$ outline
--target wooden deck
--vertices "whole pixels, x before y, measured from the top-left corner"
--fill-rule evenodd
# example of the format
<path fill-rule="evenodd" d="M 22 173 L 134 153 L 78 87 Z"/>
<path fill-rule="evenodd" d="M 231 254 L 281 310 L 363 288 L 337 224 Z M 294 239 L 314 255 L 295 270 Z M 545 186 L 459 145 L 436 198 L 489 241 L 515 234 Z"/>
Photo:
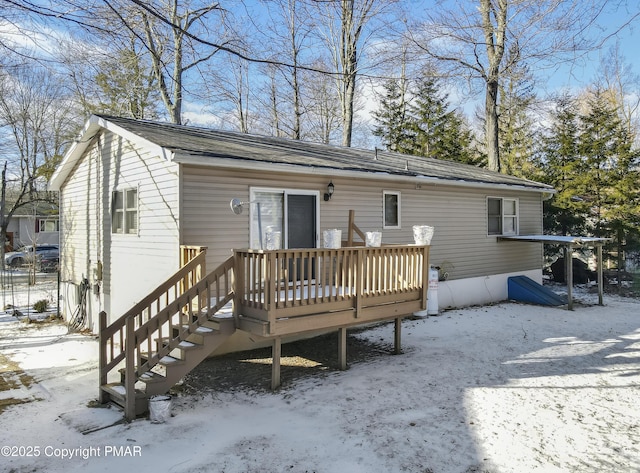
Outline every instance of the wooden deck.
<path fill-rule="evenodd" d="M 234 255 L 213 271 L 207 273 L 205 269 L 206 248 L 183 249 L 185 263 L 180 270 L 110 325 L 104 312 L 100 315 L 100 399 L 102 403 L 112 401 L 122 405 L 127 419 L 132 420 L 144 409 L 143 399 L 164 392 L 209 355 L 238 329 L 273 342 L 272 388 L 280 385 L 280 350 L 283 337 L 333 330 L 339 333 L 338 356 L 340 366 L 346 369 L 346 331 L 347 327 L 395 319 L 395 351 L 399 354 L 401 319 L 427 307 L 429 246 L 407 245 L 388 245 L 375 248 L 359 246 L 334 249 L 236 250 Z M 219 314 L 229 303 L 233 303 L 233 319 L 223 317 Z"/>
<path fill-rule="evenodd" d="M 235 278 L 234 313 L 238 329 L 263 337 L 279 337 L 294 334 L 356 325 L 401 317 L 426 309 L 429 246 L 400 245 L 376 247 L 354 247 L 334 249 L 300 249 L 265 251 L 259 250 L 237 250 L 234 257 Z"/>

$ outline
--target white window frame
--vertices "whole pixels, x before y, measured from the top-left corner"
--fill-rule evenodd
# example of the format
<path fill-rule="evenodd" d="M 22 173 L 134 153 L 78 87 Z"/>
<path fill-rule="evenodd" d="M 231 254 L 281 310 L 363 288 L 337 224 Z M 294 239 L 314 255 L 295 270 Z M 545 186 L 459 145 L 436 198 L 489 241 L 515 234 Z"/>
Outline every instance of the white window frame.
<path fill-rule="evenodd" d="M 383 190 L 382 203 L 383 210 L 383 214 L 382 219 L 383 229 L 401 229 L 401 191 Z M 397 225 L 387 225 L 387 196 L 391 195 L 396 196 L 397 198 L 397 206 L 396 210 L 397 220 Z"/>
<path fill-rule="evenodd" d="M 112 191 L 111 216 L 112 234 L 133 235 L 138 235 L 139 231 L 139 190 L 137 187 Z M 129 196 L 133 193 L 135 193 L 135 202 L 133 206 L 128 206 L 129 202 Z M 118 215 L 122 215 L 122 226 L 121 228 L 116 225 L 116 220 Z M 122 208 L 116 208 L 117 196 L 121 195 Z M 132 215 L 134 224 L 130 226 L 130 222 Z"/>
<path fill-rule="evenodd" d="M 55 232 L 59 232 L 59 219 L 57 218 L 41 218 L 39 219 L 38 220 L 38 233 Z M 55 228 L 54 230 L 46 230 L 47 223 L 53 223 Z"/>
<path fill-rule="evenodd" d="M 519 225 L 520 221 L 519 214 L 519 198 L 512 198 L 488 196 L 486 200 L 487 232 L 487 236 L 513 236 L 519 234 Z M 491 200 L 496 200 L 500 202 L 500 215 L 489 215 L 489 211 L 490 207 L 489 202 Z M 490 229 L 490 219 L 498 217 L 500 227 L 498 232 L 492 232 Z M 514 213 L 506 213 L 506 207 L 505 202 L 513 202 Z M 509 228 L 513 227 L 513 231 L 505 231 L 505 228 Z M 511 221 L 512 225 L 507 224 Z"/>
<path fill-rule="evenodd" d="M 315 239 L 317 248 L 319 244 L 320 214 L 320 192 L 313 190 L 306 190 L 287 188 L 250 187 L 249 220 L 249 247 L 259 247 L 260 236 L 257 234 L 257 230 L 253 222 L 258 218 L 257 211 L 257 193 L 266 193 L 279 194 L 283 196 L 284 207 L 282 217 L 283 221 L 280 224 L 281 238 L 282 248 L 288 248 L 288 230 L 287 226 L 288 218 L 287 195 L 310 195 L 315 196 L 316 208 L 316 230 Z M 266 229 L 266 223 L 263 229 L 263 234 Z"/>

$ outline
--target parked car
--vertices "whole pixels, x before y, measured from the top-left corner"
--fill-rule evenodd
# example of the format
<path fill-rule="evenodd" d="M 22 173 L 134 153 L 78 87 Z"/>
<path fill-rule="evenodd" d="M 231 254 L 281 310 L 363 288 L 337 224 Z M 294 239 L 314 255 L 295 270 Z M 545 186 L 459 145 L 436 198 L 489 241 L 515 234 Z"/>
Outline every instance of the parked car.
<path fill-rule="evenodd" d="M 37 270 L 43 272 L 56 272 L 59 267 L 59 249 L 49 250 L 37 255 Z"/>
<path fill-rule="evenodd" d="M 41 245 L 28 245 L 18 249 L 17 251 L 10 252 L 5 254 L 5 267 L 9 267 L 16 268 L 24 265 L 25 264 L 35 263 L 38 258 L 42 255 L 55 255 L 59 257 L 59 249 L 58 245 L 45 244 Z"/>

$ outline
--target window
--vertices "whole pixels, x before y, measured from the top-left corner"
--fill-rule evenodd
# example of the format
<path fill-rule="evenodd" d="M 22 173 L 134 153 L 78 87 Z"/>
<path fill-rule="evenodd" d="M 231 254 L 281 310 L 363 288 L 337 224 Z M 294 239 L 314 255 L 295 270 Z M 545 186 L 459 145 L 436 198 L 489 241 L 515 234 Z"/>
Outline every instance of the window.
<path fill-rule="evenodd" d="M 518 199 L 496 198 L 489 197 L 487 200 L 488 235 L 514 235 L 518 234 Z"/>
<path fill-rule="evenodd" d="M 383 191 L 383 229 L 400 229 L 400 211 L 401 207 L 400 192 L 390 191 Z"/>
<path fill-rule="evenodd" d="M 112 195 L 112 233 L 137 234 L 138 228 L 138 193 L 137 189 L 129 189 L 121 191 L 114 191 Z"/>
<path fill-rule="evenodd" d="M 312 248 L 318 246 L 319 210 L 319 192 L 297 189 L 251 188 L 250 193 L 250 202 L 247 206 L 250 216 L 250 247 L 263 249 L 298 248 Z"/>
<path fill-rule="evenodd" d="M 37 232 L 59 232 L 59 219 L 38 219 L 38 225 Z"/>

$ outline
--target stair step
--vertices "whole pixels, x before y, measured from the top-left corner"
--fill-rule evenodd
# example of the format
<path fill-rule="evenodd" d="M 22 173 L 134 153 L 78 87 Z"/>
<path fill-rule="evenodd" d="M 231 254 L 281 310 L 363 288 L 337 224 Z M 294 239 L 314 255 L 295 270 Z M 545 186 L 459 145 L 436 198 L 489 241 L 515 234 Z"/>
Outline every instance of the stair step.
<path fill-rule="evenodd" d="M 191 333 L 195 333 L 203 335 L 204 334 L 213 334 L 217 331 L 215 329 L 210 327 L 200 326 L 193 332 Z M 188 325 L 184 325 L 182 326 L 184 330 L 186 330 L 190 327 Z"/>
<path fill-rule="evenodd" d="M 126 389 L 122 383 L 109 383 L 101 386 L 101 390 L 102 389 L 110 394 L 112 394 L 116 397 L 121 397 L 123 400 L 126 394 Z M 147 396 L 142 390 L 135 389 L 136 397 L 141 397 L 143 398 Z"/>
<path fill-rule="evenodd" d="M 172 353 L 177 350 L 183 352 L 194 350 L 201 348 L 203 345 L 200 343 L 193 342 L 193 341 L 184 340 L 179 342 L 177 346 L 173 349 L 170 355 L 176 357 Z M 165 347 L 173 340 L 167 336 L 163 338 L 156 341 L 158 349 Z"/>
<path fill-rule="evenodd" d="M 184 340 L 180 342 L 176 348 L 178 348 L 182 350 L 187 350 L 200 348 L 203 345 L 196 343 L 185 340 Z M 161 346 L 166 346 L 172 339 L 168 337 L 165 337 L 161 339 L 158 339 L 158 344 Z"/>
<path fill-rule="evenodd" d="M 126 391 L 124 385 L 120 383 L 110 383 L 101 386 L 100 389 L 108 395 L 109 401 L 124 409 L 126 402 Z M 148 410 L 148 395 L 144 392 L 136 388 L 135 393 L 135 417 L 144 415 Z"/>
<path fill-rule="evenodd" d="M 161 375 L 161 374 L 151 371 L 147 371 L 139 377 L 139 381 L 140 381 L 147 384 L 154 383 L 162 382 L 166 380 L 166 377 Z"/>
<path fill-rule="evenodd" d="M 225 334 L 230 334 L 234 332 L 236 327 L 235 326 L 235 319 L 232 317 L 226 317 L 212 316 L 209 320 L 217 324 L 219 332 Z"/>
<path fill-rule="evenodd" d="M 177 358 L 168 355 L 161 358 L 158 363 L 166 367 L 173 365 L 177 365 L 185 363 L 184 362 L 184 360 L 181 360 Z"/>
<path fill-rule="evenodd" d="M 212 316 L 200 322 L 200 327 L 196 331 L 197 334 L 199 329 L 201 331 L 198 333 L 212 333 L 208 330 L 210 330 L 214 332 L 218 332 L 227 334 L 232 333 L 235 329 L 235 320 L 231 317 L 224 317 Z M 182 328 L 186 330 L 188 329 L 188 325 L 183 325 Z"/>

